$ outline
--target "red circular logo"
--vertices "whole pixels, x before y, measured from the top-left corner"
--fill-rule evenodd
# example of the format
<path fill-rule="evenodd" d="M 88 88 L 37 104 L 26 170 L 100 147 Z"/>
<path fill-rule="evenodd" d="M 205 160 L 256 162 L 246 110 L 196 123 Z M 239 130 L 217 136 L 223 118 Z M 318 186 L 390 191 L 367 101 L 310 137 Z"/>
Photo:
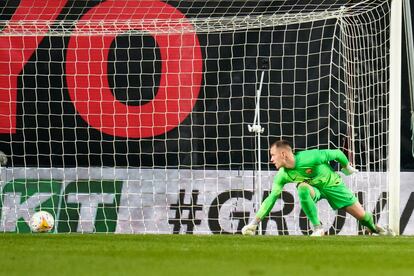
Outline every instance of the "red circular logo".
<path fill-rule="evenodd" d="M 202 77 L 202 55 L 197 35 L 192 26 L 181 12 L 166 3 L 155 1 L 121 1 L 109 0 L 93 8 L 83 16 L 76 26 L 70 39 L 67 54 L 66 71 L 69 94 L 80 116 L 94 128 L 104 133 L 115 136 L 133 138 L 144 138 L 160 135 L 178 126 L 191 112 L 198 98 Z M 147 32 L 153 36 L 159 47 L 162 60 L 160 84 L 156 96 L 149 102 L 140 106 L 128 106 L 116 100 L 110 90 L 107 77 L 107 59 L 110 45 L 117 35 L 123 33 L 131 28 L 128 24 L 114 28 L 113 24 L 116 20 L 124 22 L 128 20 L 144 20 L 152 23 L 143 25 L 140 29 Z M 166 22 L 171 19 L 179 23 L 179 27 L 188 30 L 184 33 L 160 33 L 154 30 L 161 30 L 169 27 Z M 110 35 L 96 34 L 103 30 L 109 30 L 113 27 L 115 34 Z M 89 36 L 79 35 L 86 32 L 91 32 Z M 92 26 L 91 21 L 101 23 Z"/>

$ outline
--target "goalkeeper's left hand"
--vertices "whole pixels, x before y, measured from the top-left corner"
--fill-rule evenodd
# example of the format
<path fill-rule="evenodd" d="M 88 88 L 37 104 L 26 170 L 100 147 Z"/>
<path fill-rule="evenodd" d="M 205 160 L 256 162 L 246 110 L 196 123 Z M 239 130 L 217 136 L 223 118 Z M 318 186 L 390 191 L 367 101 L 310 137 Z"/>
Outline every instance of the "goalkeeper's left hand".
<path fill-rule="evenodd" d="M 4 166 L 7 165 L 7 157 L 1 150 L 0 152 L 0 166 Z"/>
<path fill-rule="evenodd" d="M 243 235 L 254 235 L 256 234 L 256 230 L 258 226 L 257 224 L 253 223 L 249 223 L 249 224 L 244 226 L 241 231 Z"/>
<path fill-rule="evenodd" d="M 354 173 L 359 172 L 359 170 L 351 166 L 349 162 L 348 165 L 340 170 L 344 173 L 344 174 L 348 176 Z"/>

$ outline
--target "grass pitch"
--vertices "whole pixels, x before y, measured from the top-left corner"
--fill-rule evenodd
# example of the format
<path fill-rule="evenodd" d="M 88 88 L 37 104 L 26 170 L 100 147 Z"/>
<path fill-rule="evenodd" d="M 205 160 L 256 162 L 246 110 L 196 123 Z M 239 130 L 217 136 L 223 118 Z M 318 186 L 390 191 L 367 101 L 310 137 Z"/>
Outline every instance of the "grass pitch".
<path fill-rule="evenodd" d="M 223 235 L 219 236 L 167 235 L 155 235 L 45 234 L 0 234 L 0 275 L 7 275 L 181 275 L 303 275 L 307 276 L 316 275 L 414 275 L 414 237 L 379 237 L 361 236 L 357 237 L 333 236 L 314 238 L 303 236 L 280 236 L 248 237 Z"/>

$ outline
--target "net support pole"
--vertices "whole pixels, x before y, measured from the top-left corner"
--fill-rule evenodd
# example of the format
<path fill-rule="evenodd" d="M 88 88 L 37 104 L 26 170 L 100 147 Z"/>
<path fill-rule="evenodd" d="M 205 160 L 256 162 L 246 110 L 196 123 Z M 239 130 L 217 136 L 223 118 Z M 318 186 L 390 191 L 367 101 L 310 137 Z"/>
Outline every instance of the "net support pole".
<path fill-rule="evenodd" d="M 261 170 L 261 135 L 264 131 L 260 124 L 260 100 L 264 77 L 264 71 L 262 71 L 261 74 L 259 87 L 256 93 L 255 113 L 254 118 L 253 125 L 248 125 L 249 132 L 255 132 L 255 137 L 257 141 L 257 160 L 258 158 L 257 165 L 257 172 L 255 182 L 256 180 L 256 197 L 258 206 L 260 206 L 262 199 L 262 186 L 261 175 L 262 177 Z M 260 236 L 262 233 L 262 226 L 263 225 L 259 224 L 258 232 Z"/>
<path fill-rule="evenodd" d="M 389 225 L 399 236 L 400 230 L 399 220 L 400 216 L 400 160 L 400 132 L 401 128 L 400 124 L 401 112 L 401 52 L 402 30 L 402 0 L 393 0 L 391 4 L 390 44 L 390 78 L 389 113 L 389 139 L 388 178 L 387 180 L 389 192 Z"/>

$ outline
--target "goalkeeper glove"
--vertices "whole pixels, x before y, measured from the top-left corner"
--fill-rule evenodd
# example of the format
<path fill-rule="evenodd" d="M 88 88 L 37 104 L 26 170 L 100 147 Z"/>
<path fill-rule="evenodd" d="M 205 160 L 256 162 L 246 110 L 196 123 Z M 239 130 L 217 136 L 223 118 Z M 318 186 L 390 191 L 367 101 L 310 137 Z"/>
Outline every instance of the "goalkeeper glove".
<path fill-rule="evenodd" d="M 255 220 L 254 220 L 247 225 L 245 225 L 242 229 L 242 234 L 245 235 L 254 235 L 256 234 L 256 230 L 258 226 L 258 222 Z"/>
<path fill-rule="evenodd" d="M 347 176 L 348 176 L 359 171 L 359 170 L 353 167 L 348 163 L 349 164 L 345 167 L 341 169 L 342 173 L 343 173 Z"/>
<path fill-rule="evenodd" d="M 1 150 L 0 152 L 0 166 L 4 166 L 7 165 L 7 157 Z"/>

